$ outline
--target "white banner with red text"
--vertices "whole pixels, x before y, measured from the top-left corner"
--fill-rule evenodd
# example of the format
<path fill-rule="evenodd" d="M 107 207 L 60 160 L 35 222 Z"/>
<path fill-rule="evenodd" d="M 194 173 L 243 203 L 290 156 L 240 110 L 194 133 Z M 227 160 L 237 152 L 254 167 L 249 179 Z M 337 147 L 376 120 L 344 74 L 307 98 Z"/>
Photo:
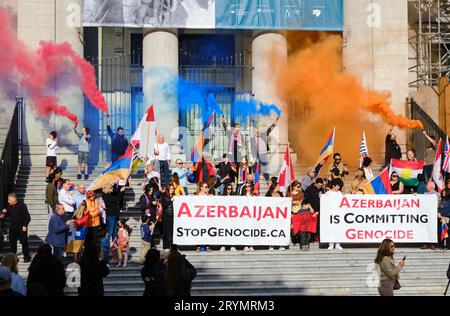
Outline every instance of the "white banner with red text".
<path fill-rule="evenodd" d="M 173 243 L 179 245 L 234 245 L 251 246 L 262 245 L 285 246 L 289 245 L 290 239 L 291 211 L 291 199 L 285 198 L 228 196 L 181 196 L 174 199 L 174 220 Z"/>
<path fill-rule="evenodd" d="M 320 221 L 320 236 L 321 242 L 364 243 L 379 243 L 386 238 L 391 239 L 395 242 L 406 243 L 437 243 L 437 216 L 438 198 L 436 194 L 424 195 L 357 195 L 325 194 L 321 196 Z"/>

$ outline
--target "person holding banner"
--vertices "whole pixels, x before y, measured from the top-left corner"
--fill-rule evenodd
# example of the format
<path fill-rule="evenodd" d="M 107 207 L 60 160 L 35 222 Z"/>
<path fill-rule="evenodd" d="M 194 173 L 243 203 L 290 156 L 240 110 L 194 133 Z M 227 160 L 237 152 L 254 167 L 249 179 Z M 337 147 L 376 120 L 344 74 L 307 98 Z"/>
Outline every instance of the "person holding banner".
<path fill-rule="evenodd" d="M 310 251 L 310 246 L 311 234 L 316 232 L 317 226 L 318 212 L 315 212 L 311 206 L 308 200 L 304 199 L 303 198 L 300 209 L 293 209 L 293 215 L 292 219 L 293 227 L 293 233 L 297 238 L 300 244 L 300 251 Z"/>
<path fill-rule="evenodd" d="M 403 268 L 405 266 L 405 262 L 403 260 L 399 262 L 399 265 L 396 265 L 394 260 L 395 246 L 394 242 L 389 239 L 384 239 L 379 248 L 377 254 L 376 258 L 374 262 L 379 266 L 380 270 L 380 284 L 378 290 L 380 296 L 394 296 L 394 287 L 396 282 L 398 282 L 400 272 Z"/>
<path fill-rule="evenodd" d="M 330 190 L 326 193 L 324 194 L 331 195 L 342 196 L 343 194 L 341 191 L 342 187 L 341 180 L 339 179 L 335 179 L 331 181 L 330 180 L 329 187 L 330 185 Z M 328 250 L 331 251 L 335 249 L 340 251 L 344 249 L 340 246 L 340 243 L 329 243 L 329 245 Z M 365 160 L 367 158 L 366 156 Z"/>
<path fill-rule="evenodd" d="M 209 187 L 207 183 L 201 183 L 201 181 L 198 185 L 198 189 L 197 190 L 196 195 L 201 196 L 210 196 L 209 191 L 210 188 Z M 204 251 L 211 252 L 211 250 L 209 246 L 197 246 L 195 251 L 198 252 Z"/>

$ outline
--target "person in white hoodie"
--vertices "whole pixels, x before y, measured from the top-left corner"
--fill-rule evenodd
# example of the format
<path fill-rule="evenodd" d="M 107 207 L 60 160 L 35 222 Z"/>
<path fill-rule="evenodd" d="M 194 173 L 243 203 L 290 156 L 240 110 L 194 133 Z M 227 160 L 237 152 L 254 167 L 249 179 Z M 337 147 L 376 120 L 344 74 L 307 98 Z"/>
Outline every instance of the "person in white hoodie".
<path fill-rule="evenodd" d="M 59 203 L 62 204 L 65 210 L 65 220 L 67 220 L 72 219 L 75 209 L 76 203 L 72 197 L 72 196 L 69 191 L 70 189 L 70 179 L 66 179 L 62 181 L 62 187 L 59 193 L 58 198 Z"/>
<path fill-rule="evenodd" d="M 56 149 L 58 148 L 57 143 L 57 135 L 56 131 L 51 131 L 46 141 L 47 152 L 46 155 L 46 177 L 48 177 L 51 172 L 56 168 L 57 164 Z"/>
<path fill-rule="evenodd" d="M 324 194 L 332 196 L 337 196 L 339 197 L 343 195 L 342 190 L 343 183 L 341 179 L 334 179 L 330 181 L 330 190 L 326 193 Z M 338 250 L 343 250 L 343 249 L 340 245 L 340 243 L 329 243 L 328 251 L 329 250 L 331 251 L 335 249 Z"/>

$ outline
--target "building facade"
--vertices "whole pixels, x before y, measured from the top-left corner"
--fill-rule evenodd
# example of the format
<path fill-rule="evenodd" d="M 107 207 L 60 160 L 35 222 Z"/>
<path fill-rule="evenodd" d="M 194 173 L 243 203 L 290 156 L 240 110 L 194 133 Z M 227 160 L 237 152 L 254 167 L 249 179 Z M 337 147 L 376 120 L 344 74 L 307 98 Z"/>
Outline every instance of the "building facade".
<path fill-rule="evenodd" d="M 68 41 L 76 51 L 96 67 L 99 86 L 105 97 L 110 111 L 112 128 L 123 127 L 130 138 L 143 113 L 150 104 L 155 105 L 158 130 L 165 134 L 175 154 L 189 153 L 195 139 L 202 129 L 201 112 L 194 106 L 187 109 L 179 104 L 183 96 L 175 89 L 169 89 L 164 83 L 178 76 L 214 93 L 228 123 L 239 122 L 247 136 L 250 127 L 267 125 L 273 118 L 240 120 L 238 109 L 232 109 L 235 100 L 253 97 L 264 102 L 277 104 L 284 114 L 279 123 L 279 144 L 283 145 L 296 135 L 288 133 L 289 105 L 282 103 L 276 93 L 273 82 L 274 66 L 266 56 L 275 47 L 279 56 L 288 57 L 288 44 L 284 30 L 303 28 L 291 26 L 299 21 L 270 19 L 266 21 L 247 19 L 236 21 L 237 17 L 218 16 L 216 7 L 216 25 L 200 28 L 185 27 L 170 24 L 166 16 L 158 15 L 154 6 L 146 9 L 147 17 L 140 16 L 140 6 L 132 7 L 137 1 L 111 1 L 45 0 L 39 1 L 19 0 L 14 3 L 17 7 L 17 33 L 19 38 L 32 47 L 36 47 L 40 40 Z M 380 1 L 360 0 L 335 1 L 342 4 L 342 28 L 336 27 L 339 23 L 328 19 L 332 25 L 314 24 L 308 30 L 341 32 L 344 41 L 343 64 L 346 70 L 359 76 L 367 87 L 379 90 L 392 90 L 393 111 L 404 115 L 406 110 L 405 99 L 409 96 L 408 79 L 408 13 L 407 0 Z M 70 163 L 75 161 L 76 139 L 72 132 L 72 125 L 66 118 L 53 116 L 49 119 L 37 119 L 33 111 L 26 111 L 26 151 L 30 164 L 43 164 L 45 138 L 49 131 L 55 129 L 60 132 L 62 145 L 59 154 Z M 80 119 L 80 126 L 87 126 L 96 134 L 94 162 L 101 163 L 108 161 L 109 143 L 106 132 L 106 117 L 91 106 L 78 91 L 55 92 Z M 207 4 L 215 1 L 184 1 L 201 5 L 191 9 L 199 13 L 200 20 L 191 20 L 192 16 L 184 17 L 186 25 L 210 24 Z M 302 7 L 311 19 L 327 12 L 326 1 L 310 1 L 320 8 Z M 225 139 L 217 132 L 211 146 L 214 157 L 219 157 L 225 149 Z M 172 12 L 176 19 L 182 1 L 158 1 L 169 6 L 176 2 L 180 6 Z M 243 10 L 259 12 L 261 7 L 232 8 L 230 12 Z M 289 11 L 273 8 L 283 12 L 285 16 L 298 14 L 293 6 Z M 259 23 L 274 23 L 275 28 L 253 27 Z M 212 125 L 220 131 L 220 123 L 218 115 Z M 406 142 L 405 134 L 400 133 L 400 143 L 404 146 Z M 143 26 L 134 20 L 126 20 L 129 16 L 144 22 Z M 303 1 L 283 1 L 293 4 Z M 231 8 L 224 6 L 223 12 Z M 149 27 L 156 23 L 159 27 Z M 220 91 L 213 89 L 219 85 Z"/>

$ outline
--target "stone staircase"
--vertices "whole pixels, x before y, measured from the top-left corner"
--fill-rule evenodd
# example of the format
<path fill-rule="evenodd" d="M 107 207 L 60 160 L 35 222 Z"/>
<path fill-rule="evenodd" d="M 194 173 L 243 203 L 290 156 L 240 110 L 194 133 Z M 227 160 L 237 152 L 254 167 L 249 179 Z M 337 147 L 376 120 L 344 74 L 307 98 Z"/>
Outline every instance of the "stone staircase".
<path fill-rule="evenodd" d="M 376 248 L 360 248 L 344 244 L 344 252 L 330 252 L 325 249 L 319 249 L 318 244 L 313 244 L 310 253 L 300 252 L 298 248 L 291 245 L 290 249 L 283 251 L 276 250 L 270 252 L 264 247 L 256 248 L 255 252 L 249 253 L 239 252 L 217 252 L 218 247 L 214 248 L 212 253 L 195 253 L 190 247 L 181 250 L 198 270 L 198 275 L 193 284 L 192 294 L 200 296 L 217 295 L 377 295 L 377 288 L 367 286 L 367 279 L 371 273 L 368 269 L 376 253 Z M 401 275 L 402 288 L 396 295 L 440 295 L 444 292 L 447 281 L 445 274 L 450 260 L 450 255 L 444 252 L 402 247 L 397 249 L 396 260 L 407 255 L 407 267 Z M 122 214 L 132 229 L 130 244 L 130 265 L 125 269 L 117 269 L 111 266 L 111 274 L 104 280 L 106 295 L 142 295 L 144 287 L 140 277 L 140 266 L 137 262 L 140 251 L 139 227 L 140 223 L 140 209 L 136 206 L 142 192 L 141 185 L 141 176 L 134 176 L 131 181 L 131 187 L 126 192 L 126 211 Z M 14 191 L 28 206 L 32 219 L 29 230 L 31 252 L 35 253 L 37 248 L 43 241 L 47 233 L 48 214 L 44 199 L 45 185 L 43 167 L 34 167 L 20 166 Z M 62 177 L 70 179 L 77 184 L 75 167 L 66 167 Z M 305 174 L 306 164 L 298 163 L 294 168 L 298 179 Z M 100 174 L 102 168 L 96 167 L 91 170 L 91 180 Z M 19 263 L 21 274 L 26 277 L 28 264 Z M 346 180 L 346 188 L 348 188 L 354 176 L 353 170 Z M 67 288 L 67 295 L 76 295 L 76 288 Z M 277 173 L 279 167 L 272 166 L 272 175 Z M 8 242 L 6 242 L 3 254 L 9 250 Z M 189 185 L 189 192 L 194 193 L 194 185 Z M 20 244 L 18 245 L 19 258 L 22 259 Z M 262 185 L 263 194 L 266 190 L 265 185 Z M 65 263 L 71 263 L 68 258 Z M 86 184 L 90 181 L 81 181 Z"/>

